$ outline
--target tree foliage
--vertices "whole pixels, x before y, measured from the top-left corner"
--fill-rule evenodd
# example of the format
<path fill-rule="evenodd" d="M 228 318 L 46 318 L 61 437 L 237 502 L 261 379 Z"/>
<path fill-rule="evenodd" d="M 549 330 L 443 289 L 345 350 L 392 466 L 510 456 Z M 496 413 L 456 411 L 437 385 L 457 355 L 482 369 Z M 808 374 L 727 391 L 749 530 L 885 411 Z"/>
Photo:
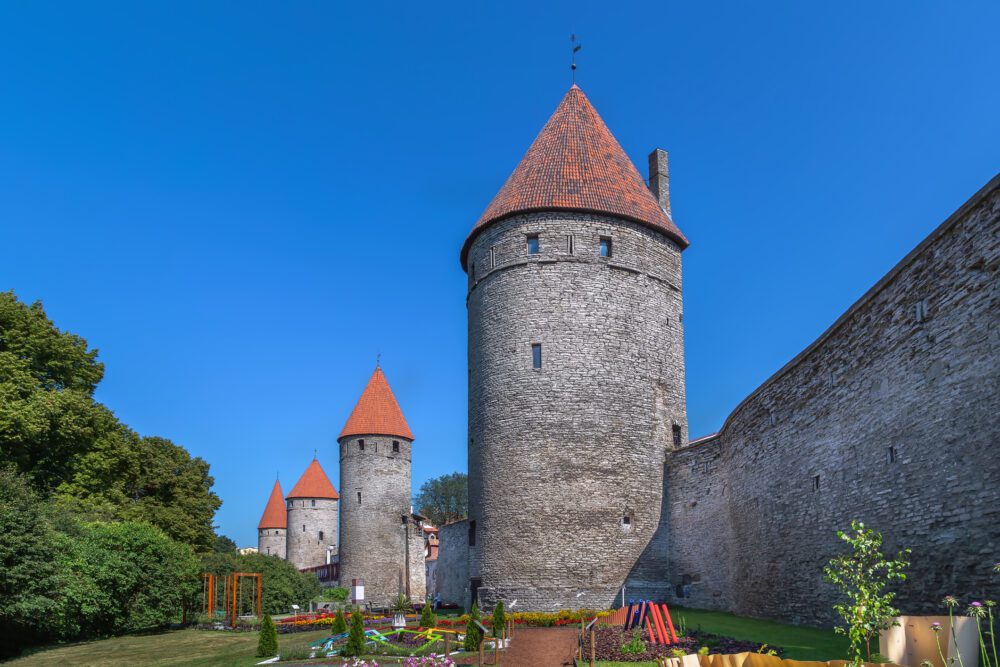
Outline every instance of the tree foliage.
<path fill-rule="evenodd" d="M 436 626 L 436 618 L 429 601 L 426 600 L 421 612 L 420 625 L 423 628 L 432 628 Z"/>
<path fill-rule="evenodd" d="M 492 631 L 494 638 L 499 638 L 505 633 L 506 617 L 505 610 L 503 601 L 498 601 L 495 607 L 491 619 Z"/>
<path fill-rule="evenodd" d="M 257 657 L 270 657 L 278 654 L 278 643 L 276 627 L 269 613 L 264 615 L 261 626 L 256 654 Z"/>
<path fill-rule="evenodd" d="M 466 518 L 468 511 L 468 488 L 467 477 L 465 473 L 456 472 L 427 480 L 422 484 L 418 493 L 414 496 L 413 505 L 418 509 L 418 513 L 426 517 L 434 524 L 439 526 Z"/>
<path fill-rule="evenodd" d="M 466 632 L 463 647 L 465 651 L 478 651 L 480 642 L 482 641 L 482 631 L 479 627 L 476 622 L 481 619 L 477 604 L 474 601 L 466 626 Z"/>
<path fill-rule="evenodd" d="M 204 571 L 210 572 L 218 576 L 227 576 L 235 572 L 260 572 L 262 576 L 262 611 L 271 614 L 288 613 L 294 603 L 304 607 L 321 592 L 321 587 L 318 579 L 314 573 L 302 573 L 287 561 L 270 556 L 257 553 L 242 555 L 231 553 L 211 553 L 203 556 L 201 565 Z"/>
<path fill-rule="evenodd" d="M 905 549 L 899 553 L 895 559 L 888 559 L 882 551 L 883 539 L 881 534 L 865 526 L 863 522 L 851 521 L 851 532 L 838 531 L 836 535 L 850 547 L 850 552 L 834 557 L 824 569 L 824 578 L 837 587 L 845 600 L 834 605 L 834 609 L 842 620 L 842 625 L 836 628 L 836 632 L 848 636 L 850 643 L 850 658 L 852 665 L 859 666 L 866 660 L 871 662 L 871 643 L 880 633 L 895 624 L 892 619 L 901 612 L 892 605 L 896 594 L 886 589 L 895 581 L 906 580 L 905 568 L 909 565 L 906 559 L 911 550 Z"/>
<path fill-rule="evenodd" d="M 347 624 L 343 609 L 339 609 L 331 626 L 331 634 L 335 635 L 347 632 L 348 627 Z"/>
<path fill-rule="evenodd" d="M 359 656 L 365 653 L 366 638 L 364 632 L 363 615 L 361 609 L 354 611 L 351 616 L 349 634 L 345 645 L 341 652 L 342 656 Z"/>

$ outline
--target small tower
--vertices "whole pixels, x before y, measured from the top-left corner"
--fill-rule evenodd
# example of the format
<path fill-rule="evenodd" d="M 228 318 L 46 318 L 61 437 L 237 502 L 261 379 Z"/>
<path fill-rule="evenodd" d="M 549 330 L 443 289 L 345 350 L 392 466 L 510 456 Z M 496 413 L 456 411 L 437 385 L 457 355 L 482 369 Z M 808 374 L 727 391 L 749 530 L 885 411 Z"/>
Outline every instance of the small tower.
<path fill-rule="evenodd" d="M 258 552 L 265 555 L 269 555 L 284 559 L 286 555 L 286 533 L 287 519 L 283 493 L 279 481 L 276 480 L 262 516 L 258 525 Z"/>
<path fill-rule="evenodd" d="M 424 568 L 422 528 L 411 512 L 411 451 L 413 436 L 381 369 L 377 366 L 339 437 L 341 488 L 345 495 L 341 513 L 342 546 L 340 554 L 340 578 L 343 585 L 350 586 L 352 579 L 364 579 L 366 603 L 387 604 L 401 593 L 416 601 L 424 599 L 426 587 Z"/>
<path fill-rule="evenodd" d="M 326 564 L 329 558 L 336 554 L 338 549 L 338 530 L 339 496 L 315 457 L 287 497 L 287 560 L 300 569 Z"/>

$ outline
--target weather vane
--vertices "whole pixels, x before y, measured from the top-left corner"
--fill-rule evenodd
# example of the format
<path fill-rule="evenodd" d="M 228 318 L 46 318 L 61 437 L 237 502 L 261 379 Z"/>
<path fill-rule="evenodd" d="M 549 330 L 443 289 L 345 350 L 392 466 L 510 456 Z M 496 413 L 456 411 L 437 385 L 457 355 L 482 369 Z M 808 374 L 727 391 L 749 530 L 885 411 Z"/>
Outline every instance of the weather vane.
<path fill-rule="evenodd" d="M 575 85 L 575 77 L 577 66 L 575 59 L 577 52 L 581 51 L 582 45 L 577 43 L 577 39 L 575 34 L 571 34 L 571 61 L 572 81 Z"/>
<path fill-rule="evenodd" d="M 380 368 L 380 362 L 381 352 L 377 353 L 376 363 L 376 367 L 377 369 Z"/>

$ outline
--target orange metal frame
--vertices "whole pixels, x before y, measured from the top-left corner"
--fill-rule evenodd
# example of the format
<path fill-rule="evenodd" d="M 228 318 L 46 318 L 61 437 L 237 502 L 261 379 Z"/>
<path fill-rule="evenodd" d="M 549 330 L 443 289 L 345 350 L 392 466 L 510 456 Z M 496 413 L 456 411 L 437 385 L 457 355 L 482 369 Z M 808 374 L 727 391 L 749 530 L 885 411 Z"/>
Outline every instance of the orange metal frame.
<path fill-rule="evenodd" d="M 222 609 L 231 626 L 235 626 L 239 610 L 237 594 L 239 590 L 239 584 L 242 579 L 256 580 L 256 608 L 257 616 L 261 617 L 262 607 L 262 573 L 236 572 L 224 577 L 224 586 L 222 600 Z M 217 577 L 211 573 L 204 572 L 201 576 L 204 583 L 205 592 L 204 609 L 206 614 L 213 618 L 217 607 L 216 590 L 218 584 Z"/>

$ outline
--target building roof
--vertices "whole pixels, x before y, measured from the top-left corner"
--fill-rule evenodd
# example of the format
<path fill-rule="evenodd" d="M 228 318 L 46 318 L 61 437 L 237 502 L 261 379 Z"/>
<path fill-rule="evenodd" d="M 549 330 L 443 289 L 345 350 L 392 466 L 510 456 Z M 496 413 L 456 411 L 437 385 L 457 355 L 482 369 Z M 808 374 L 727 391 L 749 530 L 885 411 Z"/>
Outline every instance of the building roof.
<path fill-rule="evenodd" d="M 276 480 L 269 498 L 261 518 L 258 525 L 258 529 L 285 529 L 287 526 L 287 518 L 283 492 L 278 481 Z"/>
<path fill-rule="evenodd" d="M 339 499 L 339 495 L 320 465 L 315 457 L 286 498 Z"/>
<path fill-rule="evenodd" d="M 355 435 L 380 435 L 401 437 L 412 441 L 414 438 L 390 387 L 380 367 L 376 368 L 340 434 L 337 439 Z"/>
<path fill-rule="evenodd" d="M 580 88 L 574 83 L 516 168 L 477 222 L 462 249 L 461 258 L 464 269 L 469 247 L 479 232 L 493 221 L 518 213 L 546 210 L 566 210 L 603 213 L 627 218 L 656 229 L 670 237 L 684 249 L 690 244 L 647 187 L 644 180 Z"/>

